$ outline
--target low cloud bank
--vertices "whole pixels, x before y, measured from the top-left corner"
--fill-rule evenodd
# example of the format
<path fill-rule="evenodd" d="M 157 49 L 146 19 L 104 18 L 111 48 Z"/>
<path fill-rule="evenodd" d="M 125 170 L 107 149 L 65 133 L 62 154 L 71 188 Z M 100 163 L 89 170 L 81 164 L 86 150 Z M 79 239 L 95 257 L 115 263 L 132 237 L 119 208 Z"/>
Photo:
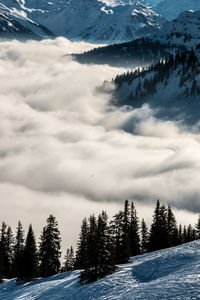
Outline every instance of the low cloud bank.
<path fill-rule="evenodd" d="M 127 198 L 138 202 L 141 207 L 151 207 L 157 198 L 172 205 L 181 211 L 181 216 L 188 216 L 193 219 L 200 210 L 200 187 L 199 183 L 200 163 L 200 137 L 198 133 L 185 129 L 182 125 L 167 121 L 158 120 L 149 106 L 145 104 L 141 109 L 130 110 L 126 108 L 116 108 L 109 105 L 110 95 L 98 92 L 97 87 L 101 86 L 104 80 L 109 80 L 123 70 L 106 66 L 96 66 L 80 65 L 65 54 L 91 49 L 91 45 L 83 43 L 72 43 L 62 38 L 54 40 L 22 43 L 15 41 L 1 43 L 0 58 L 0 182 L 1 207 L 0 219 L 6 219 L 7 215 L 13 216 L 12 206 L 18 211 L 30 214 L 37 211 L 40 217 L 46 218 L 45 213 L 55 211 L 59 217 L 59 211 L 66 207 L 76 221 L 75 233 L 80 223 L 80 214 L 76 212 L 81 209 L 84 214 L 92 212 L 91 208 L 97 211 L 107 207 L 112 212 L 119 207 L 119 203 Z M 27 222 L 36 217 L 29 216 Z"/>

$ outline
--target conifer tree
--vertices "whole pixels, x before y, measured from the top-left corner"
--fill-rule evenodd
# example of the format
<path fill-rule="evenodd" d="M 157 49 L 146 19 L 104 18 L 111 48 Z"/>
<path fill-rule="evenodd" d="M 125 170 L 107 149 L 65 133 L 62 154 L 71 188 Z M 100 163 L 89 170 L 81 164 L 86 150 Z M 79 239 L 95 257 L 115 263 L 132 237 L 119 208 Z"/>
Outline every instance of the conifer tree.
<path fill-rule="evenodd" d="M 187 228 L 187 233 L 186 242 L 190 242 L 193 241 L 193 229 L 190 223 Z"/>
<path fill-rule="evenodd" d="M 148 249 L 149 235 L 147 226 L 144 220 L 145 219 L 142 219 L 141 226 L 141 253 L 146 253 Z"/>
<path fill-rule="evenodd" d="M 188 239 L 187 241 L 187 229 L 185 225 L 184 224 L 183 231 L 183 243 L 187 243 Z"/>
<path fill-rule="evenodd" d="M 3 280 L 3 259 L 2 248 L 1 239 L 0 241 L 0 284 Z"/>
<path fill-rule="evenodd" d="M 151 226 L 149 242 L 149 251 L 153 251 L 163 249 L 167 247 L 168 247 L 169 242 L 168 235 L 167 213 L 166 209 L 164 205 L 160 206 L 160 202 L 158 199 L 154 213 L 153 222 Z"/>
<path fill-rule="evenodd" d="M 91 215 L 89 219 L 89 226 L 87 242 L 87 263 L 83 271 L 81 272 L 80 279 L 81 284 L 86 284 L 97 280 L 111 273 L 115 270 L 114 259 L 112 250 L 112 246 L 110 242 L 109 230 L 108 229 L 107 220 L 108 218 L 106 212 L 103 211 L 98 217 L 98 220 L 96 220 L 95 216 Z"/>
<path fill-rule="evenodd" d="M 38 256 L 36 244 L 35 237 L 32 227 L 32 225 L 30 225 L 26 239 L 24 251 L 23 260 L 24 267 L 23 268 L 23 276 L 22 276 L 25 281 L 30 281 L 38 276 Z"/>
<path fill-rule="evenodd" d="M 87 249 L 88 243 L 87 245 L 88 237 L 88 231 L 89 231 L 87 219 L 85 217 L 82 222 L 81 231 L 80 235 L 79 236 L 79 240 L 77 245 L 77 249 L 75 263 L 75 269 L 82 269 L 86 268 L 87 264 Z"/>
<path fill-rule="evenodd" d="M 2 275 L 3 277 L 7 277 L 6 274 L 7 256 L 6 253 L 6 236 L 7 226 L 4 221 L 3 223 L 2 221 L 1 234 L 1 239 L 0 237 L 1 245 L 1 249 L 2 265 Z"/>
<path fill-rule="evenodd" d="M 108 217 L 105 211 L 104 211 L 99 215 L 97 223 L 97 279 L 101 278 L 107 275 L 112 273 L 115 269 L 115 262 L 113 254 L 113 246 L 110 239 L 109 231 L 107 223 L 108 219 Z"/>
<path fill-rule="evenodd" d="M 75 260 L 74 255 L 74 251 L 72 245 L 69 249 L 68 247 L 67 250 L 65 258 L 64 266 L 63 270 L 64 272 L 69 271 L 70 271 L 74 270 Z"/>
<path fill-rule="evenodd" d="M 130 241 L 130 205 L 128 200 L 125 200 L 124 206 L 123 217 L 123 223 L 122 240 L 121 250 L 122 259 L 121 263 L 125 263 L 128 262 L 129 258 L 131 254 Z M 132 224 L 133 226 L 136 224 Z M 133 221 L 134 223 L 134 220 Z M 133 230 L 133 227 L 132 228 Z"/>
<path fill-rule="evenodd" d="M 140 254 L 140 244 L 139 227 L 139 221 L 138 219 L 136 210 L 134 206 L 134 205 L 133 201 L 131 204 L 130 221 L 129 237 L 130 243 L 130 256 L 135 256 L 139 254 Z"/>
<path fill-rule="evenodd" d="M 13 274 L 13 270 L 14 252 L 14 239 L 11 227 L 9 226 L 8 226 L 6 234 L 5 245 L 6 256 L 5 263 L 6 272 L 5 275 L 6 278 L 12 278 Z"/>
<path fill-rule="evenodd" d="M 178 238 L 179 244 L 182 244 L 183 242 L 183 233 L 182 226 L 180 223 L 178 231 Z"/>
<path fill-rule="evenodd" d="M 120 213 L 115 214 L 113 218 L 110 223 L 110 231 L 111 235 L 113 238 L 115 258 L 116 263 L 119 264 L 124 262 L 124 258 L 122 250 L 123 245 L 122 240 L 123 242 L 123 212 L 121 211 L 118 212 Z"/>
<path fill-rule="evenodd" d="M 14 276 L 16 276 L 18 278 L 22 278 L 23 274 L 23 269 L 22 271 L 23 263 L 24 245 L 24 231 L 21 223 L 19 220 L 18 225 L 15 239 L 14 250 Z"/>
<path fill-rule="evenodd" d="M 50 215 L 48 219 L 47 220 L 47 224 L 43 229 L 43 231 L 41 237 L 39 256 L 40 258 L 40 266 L 41 276 L 46 277 L 54 275 L 58 273 L 60 269 L 61 246 L 61 242 L 60 233 L 58 228 L 58 224 L 55 217 L 51 215 Z"/>
<path fill-rule="evenodd" d="M 196 230 L 196 238 L 199 239 L 200 239 L 200 214 L 197 221 L 197 222 L 195 226 Z"/>
<path fill-rule="evenodd" d="M 178 245 L 179 244 L 178 235 L 178 229 L 176 220 L 174 215 L 170 206 L 168 206 L 167 215 L 168 236 L 169 242 L 169 247 Z"/>

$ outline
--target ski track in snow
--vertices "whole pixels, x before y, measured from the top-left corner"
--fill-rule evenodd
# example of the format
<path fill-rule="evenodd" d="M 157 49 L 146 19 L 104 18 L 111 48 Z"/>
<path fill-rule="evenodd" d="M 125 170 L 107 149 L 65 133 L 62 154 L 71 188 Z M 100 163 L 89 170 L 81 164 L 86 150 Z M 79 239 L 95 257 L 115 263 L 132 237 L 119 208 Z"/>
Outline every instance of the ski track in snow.
<path fill-rule="evenodd" d="M 63 300 L 138 300 L 171 300 L 193 300 L 200 299 L 200 241 L 195 241 L 184 245 L 147 254 L 132 258 L 132 263 L 121 265 L 116 273 L 91 284 L 84 286 L 80 286 L 78 281 L 79 271 L 67 272 L 45 279 L 38 280 L 32 283 L 21 286 L 17 286 L 14 279 L 6 282 L 0 285 L 0 300 L 52 300 L 56 299 Z"/>

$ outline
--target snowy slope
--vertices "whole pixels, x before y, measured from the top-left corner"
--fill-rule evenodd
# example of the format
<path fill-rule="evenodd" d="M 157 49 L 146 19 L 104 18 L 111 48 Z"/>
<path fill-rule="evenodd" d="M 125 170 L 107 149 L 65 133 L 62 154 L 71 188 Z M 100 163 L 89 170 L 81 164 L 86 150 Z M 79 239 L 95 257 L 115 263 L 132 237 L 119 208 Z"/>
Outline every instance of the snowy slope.
<path fill-rule="evenodd" d="M 2 3 L 0 0 L 0 12 L 9 17 L 9 18 L 14 20 L 20 24 L 28 30 L 29 30 L 38 36 L 42 37 L 43 38 L 50 38 L 54 37 L 54 34 L 44 26 L 39 24 L 26 16 L 28 15 L 22 9 L 21 11 L 21 7 L 17 1 L 18 0 L 14 0 L 12 1 L 8 0 L 6 4 L 10 4 L 10 8 L 7 6 L 3 4 L 3 0 Z"/>
<path fill-rule="evenodd" d="M 15 281 L 11 280 L 0 285 L 0 300 L 43 300 L 47 299 L 56 300 L 138 300 L 172 300 L 200 299 L 200 241 L 196 241 L 191 243 L 185 244 L 177 247 L 155 252 L 132 258 L 132 263 L 125 265 L 121 265 L 116 273 L 89 285 L 80 287 L 78 280 L 79 271 L 64 273 L 53 277 L 36 281 L 33 283 L 22 286 L 16 286 Z"/>
<path fill-rule="evenodd" d="M 9 39 L 13 38 L 18 39 L 40 39 L 40 37 L 34 33 L 29 29 L 23 26 L 18 22 L 7 15 L 1 12 L 0 13 L 0 38 L 3 39 Z"/>
<path fill-rule="evenodd" d="M 114 94 L 115 104 L 120 106 L 129 105 L 136 108 L 148 103 L 154 110 L 157 117 L 179 120 L 184 118 L 185 123 L 192 124 L 199 120 L 200 102 L 199 103 L 200 91 L 200 65 L 198 60 L 195 56 L 193 52 L 188 53 L 184 53 L 175 57 L 172 56 L 167 59 L 165 59 L 152 66 L 138 71 L 138 70 L 117 76 L 114 81 L 116 88 Z"/>
<path fill-rule="evenodd" d="M 149 35 L 159 29 L 168 22 L 165 19 L 153 11 L 147 6 L 143 5 L 144 1 L 140 0 L 141 3 L 133 1 L 125 3 L 118 1 L 105 2 L 94 0 L 70 0 L 72 1 L 58 0 L 53 1 L 43 0 L 40 1 L 36 0 L 0 0 L 0 11 L 7 10 L 13 16 L 21 19 L 22 20 L 28 20 L 44 26 L 54 33 L 57 36 L 63 36 L 75 40 L 80 39 L 95 42 L 106 43 L 127 41 L 132 40 L 138 37 Z"/>
<path fill-rule="evenodd" d="M 162 15 L 169 20 L 172 20 L 176 18 L 180 13 L 185 11 L 188 10 L 199 10 L 200 8 L 200 1 L 198 0 L 181 0 L 177 1 L 173 0 L 162 0 L 157 6 L 153 7 L 153 10 Z"/>

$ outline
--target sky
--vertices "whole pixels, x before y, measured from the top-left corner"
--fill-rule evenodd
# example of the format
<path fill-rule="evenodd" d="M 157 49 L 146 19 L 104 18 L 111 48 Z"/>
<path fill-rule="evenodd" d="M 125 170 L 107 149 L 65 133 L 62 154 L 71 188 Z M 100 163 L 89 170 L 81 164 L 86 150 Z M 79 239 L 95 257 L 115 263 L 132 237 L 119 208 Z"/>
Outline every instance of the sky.
<path fill-rule="evenodd" d="M 0 220 L 12 225 L 14 232 L 19 218 L 26 229 L 31 222 L 38 238 L 50 212 L 54 214 L 58 220 L 63 240 L 63 251 L 72 244 L 76 245 L 82 219 L 92 213 L 98 214 L 105 209 L 111 217 L 121 208 L 125 199 L 135 202 L 140 218 L 144 217 L 149 225 L 152 219 L 153 208 L 157 199 L 173 206 L 178 222 L 195 225 L 200 208 L 200 186 L 199 182 L 200 162 L 200 138 L 197 125 L 189 128 L 180 123 L 157 119 L 154 112 L 147 104 L 137 109 L 113 107 L 111 103 L 111 93 L 115 87 L 111 84 L 103 85 L 104 80 L 109 80 L 125 70 L 104 65 L 81 65 L 74 61 L 68 54 L 90 49 L 95 46 L 84 43 L 73 43 L 63 38 L 57 38 L 56 40 L 32 41 L 24 43 L 17 41 L 1 42 L 0 57 Z"/>

